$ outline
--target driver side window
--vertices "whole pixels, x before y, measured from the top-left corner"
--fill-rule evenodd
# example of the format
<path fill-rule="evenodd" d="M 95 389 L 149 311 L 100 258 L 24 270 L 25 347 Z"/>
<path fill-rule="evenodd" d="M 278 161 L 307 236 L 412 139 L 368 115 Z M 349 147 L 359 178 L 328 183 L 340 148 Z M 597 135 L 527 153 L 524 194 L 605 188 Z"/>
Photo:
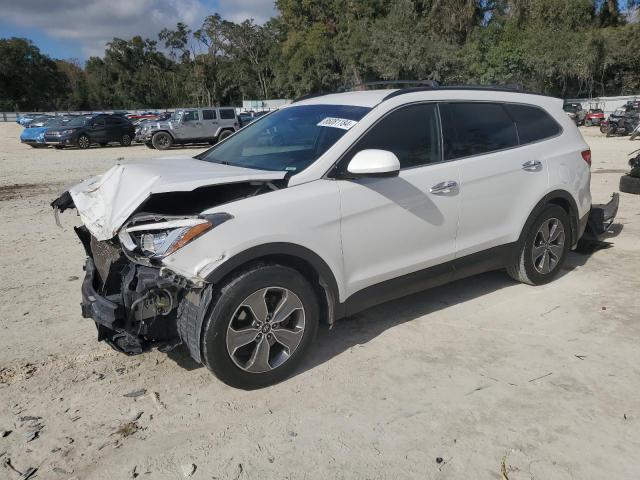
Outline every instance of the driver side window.
<path fill-rule="evenodd" d="M 442 161 L 440 142 L 439 118 L 436 105 L 432 103 L 425 103 L 402 107 L 390 113 L 375 124 L 352 148 L 345 159 L 340 163 L 343 169 L 357 152 L 367 149 L 377 149 L 391 151 L 399 158 L 401 169 L 423 166 Z"/>
<path fill-rule="evenodd" d="M 195 121 L 199 120 L 199 118 L 198 111 L 186 111 L 183 116 L 182 120 L 185 122 L 190 121 Z"/>

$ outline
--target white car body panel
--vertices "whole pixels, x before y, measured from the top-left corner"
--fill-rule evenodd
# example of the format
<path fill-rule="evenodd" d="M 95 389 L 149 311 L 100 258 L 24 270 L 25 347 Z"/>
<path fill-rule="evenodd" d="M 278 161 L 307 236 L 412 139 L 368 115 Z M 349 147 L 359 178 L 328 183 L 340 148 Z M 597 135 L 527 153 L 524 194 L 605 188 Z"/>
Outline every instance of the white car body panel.
<path fill-rule="evenodd" d="M 456 234 L 459 210 L 459 196 L 456 191 L 448 195 L 429 195 L 429 188 L 445 180 L 459 183 L 460 171 L 454 161 L 402 170 L 397 178 L 364 178 L 353 181 L 338 180 L 342 209 L 342 234 L 345 284 L 348 295 L 375 284 L 452 260 L 456 251 Z"/>
<path fill-rule="evenodd" d="M 285 176 L 285 172 L 271 172 L 223 165 L 199 161 L 189 157 L 169 157 L 148 161 L 114 166 L 102 175 L 90 178 L 68 190 L 84 224 L 98 240 L 107 240 L 114 237 L 119 229 L 127 219 L 151 194 L 178 191 L 192 191 L 198 187 L 247 181 L 276 180 L 281 179 Z"/>
<path fill-rule="evenodd" d="M 215 269 L 234 256 L 256 246 L 279 242 L 297 245 L 309 249 L 323 259 L 336 278 L 340 292 L 340 297 L 344 298 L 345 289 L 342 279 L 342 250 L 340 236 L 340 197 L 337 182 L 329 180 L 320 180 L 300 186 L 287 188 L 233 202 L 207 210 L 205 213 L 225 212 L 231 214 L 234 218 L 215 228 L 165 259 L 164 263 L 171 269 L 189 278 L 203 279 Z"/>

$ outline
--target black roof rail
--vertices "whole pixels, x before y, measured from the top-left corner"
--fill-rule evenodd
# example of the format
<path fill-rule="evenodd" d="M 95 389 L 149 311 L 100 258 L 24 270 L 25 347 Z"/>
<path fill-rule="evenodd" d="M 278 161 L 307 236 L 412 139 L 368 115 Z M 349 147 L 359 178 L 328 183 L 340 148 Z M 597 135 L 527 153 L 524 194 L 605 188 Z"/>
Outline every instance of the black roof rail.
<path fill-rule="evenodd" d="M 391 98 L 401 95 L 416 92 L 438 89 L 436 90 L 465 90 L 511 92 L 524 93 L 533 95 L 548 96 L 540 93 L 527 91 L 520 85 L 514 84 L 512 85 L 448 85 L 438 86 L 437 88 L 423 87 L 408 88 L 397 90 L 384 97 L 381 103 Z"/>
<path fill-rule="evenodd" d="M 436 80 L 425 79 L 423 80 L 387 80 L 381 81 L 365 82 L 358 85 L 354 86 L 354 88 L 361 87 L 375 87 L 379 86 L 400 85 L 410 85 L 422 87 L 433 88 L 439 88 L 439 84 Z"/>

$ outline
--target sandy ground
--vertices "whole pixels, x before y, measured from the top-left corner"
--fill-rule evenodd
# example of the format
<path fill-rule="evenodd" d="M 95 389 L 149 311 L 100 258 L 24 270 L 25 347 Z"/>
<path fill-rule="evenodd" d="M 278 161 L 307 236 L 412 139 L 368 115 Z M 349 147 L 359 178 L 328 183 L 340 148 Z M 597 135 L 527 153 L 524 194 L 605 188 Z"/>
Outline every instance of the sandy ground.
<path fill-rule="evenodd" d="M 614 247 L 587 256 L 572 253 L 561 278 L 544 288 L 516 284 L 500 272 L 485 274 L 377 307 L 321 332 L 312 357 L 295 377 L 271 388 L 253 392 L 230 389 L 194 363 L 182 351 L 126 357 L 95 341 L 95 326 L 80 317 L 80 283 L 84 253 L 71 228 L 75 217 L 64 214 L 64 229 L 56 228 L 49 203 L 63 187 L 121 161 L 164 154 L 140 146 L 68 151 L 37 150 L 18 144 L 19 126 L 0 123 L 0 430 L 11 431 L 0 434 L 0 478 L 16 479 L 30 467 L 38 468 L 36 479 L 181 479 L 195 468 L 193 479 L 425 479 L 482 478 L 509 479 L 623 479 L 640 478 L 640 197 L 622 194 Z M 626 154 L 640 145 L 621 138 L 604 139 L 595 128 L 583 131 L 593 150 L 593 200 L 606 201 L 626 167 Z M 123 396 L 139 390 L 140 396 Z M 182 150 L 194 155 L 199 149 Z"/>

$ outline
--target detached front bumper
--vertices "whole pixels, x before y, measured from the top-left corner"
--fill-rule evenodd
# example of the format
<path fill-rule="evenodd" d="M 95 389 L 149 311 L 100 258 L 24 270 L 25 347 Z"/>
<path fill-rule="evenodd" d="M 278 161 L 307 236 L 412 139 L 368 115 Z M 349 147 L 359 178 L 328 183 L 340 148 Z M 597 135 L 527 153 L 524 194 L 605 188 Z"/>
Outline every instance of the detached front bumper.
<path fill-rule="evenodd" d="M 593 204 L 590 213 L 580 220 L 579 229 L 580 236 L 582 241 L 589 241 L 594 242 L 602 241 L 606 236 L 607 232 L 613 223 L 617 214 L 619 203 L 619 193 L 613 193 L 610 201 L 606 204 Z"/>

